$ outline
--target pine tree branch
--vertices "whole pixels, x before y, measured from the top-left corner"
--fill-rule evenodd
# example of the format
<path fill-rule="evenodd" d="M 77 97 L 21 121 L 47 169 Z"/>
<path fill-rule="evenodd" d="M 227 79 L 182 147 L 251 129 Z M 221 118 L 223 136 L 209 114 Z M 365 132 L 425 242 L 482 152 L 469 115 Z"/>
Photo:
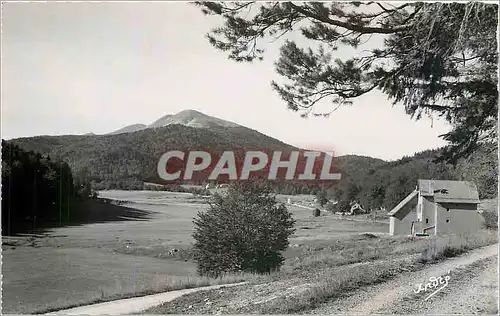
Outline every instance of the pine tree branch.
<path fill-rule="evenodd" d="M 288 4 L 298 12 L 302 14 L 306 17 L 314 19 L 330 25 L 338 26 L 352 31 L 357 32 L 364 34 L 392 34 L 403 31 L 408 30 L 412 26 L 407 24 L 404 25 L 394 26 L 390 28 L 375 27 L 363 26 L 332 19 L 324 16 L 321 16 L 303 8 L 303 7 L 297 5 L 292 2 Z"/>

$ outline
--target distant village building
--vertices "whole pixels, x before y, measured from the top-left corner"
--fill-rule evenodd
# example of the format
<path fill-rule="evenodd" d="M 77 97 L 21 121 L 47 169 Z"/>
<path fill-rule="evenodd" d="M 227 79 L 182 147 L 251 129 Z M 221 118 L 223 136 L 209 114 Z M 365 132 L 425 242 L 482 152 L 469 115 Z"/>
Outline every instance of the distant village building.
<path fill-rule="evenodd" d="M 352 203 L 352 204 L 348 214 L 351 215 L 355 215 L 362 214 L 366 213 L 366 212 L 362 206 L 357 202 L 356 202 Z"/>
<path fill-rule="evenodd" d="M 470 233 L 475 232 L 481 229 L 484 219 L 478 212 L 479 198 L 478 192 L 475 184 L 471 182 L 461 181 L 435 180 L 427 180 L 419 179 L 417 188 L 404 199 L 393 209 L 388 214 L 390 217 L 390 235 L 408 235 L 423 234 L 436 235 L 450 233 Z"/>

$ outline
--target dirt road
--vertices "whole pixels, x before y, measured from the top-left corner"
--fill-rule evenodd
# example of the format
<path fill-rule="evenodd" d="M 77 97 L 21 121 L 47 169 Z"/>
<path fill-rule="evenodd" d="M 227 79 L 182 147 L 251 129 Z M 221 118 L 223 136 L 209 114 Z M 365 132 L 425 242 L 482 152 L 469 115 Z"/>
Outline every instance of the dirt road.
<path fill-rule="evenodd" d="M 123 315 L 140 313 L 147 309 L 165 302 L 171 301 L 183 295 L 194 292 L 204 290 L 218 289 L 218 288 L 234 286 L 244 284 L 245 282 L 232 284 L 211 286 L 196 288 L 173 291 L 153 295 L 113 301 L 79 307 L 46 314 L 44 315 Z"/>
<path fill-rule="evenodd" d="M 337 314 L 358 315 L 383 314 L 498 314 L 498 288 L 497 284 L 498 276 L 498 244 L 472 251 L 462 256 L 445 261 L 416 272 L 409 272 L 389 281 L 357 290 L 346 298 L 326 303 L 322 307 L 309 311 L 313 314 Z M 222 286 L 212 286 L 200 288 L 175 291 L 159 294 L 86 306 L 58 312 L 50 315 L 77 315 L 81 314 L 96 315 L 100 314 L 119 315 L 137 313 L 162 303 L 171 301 L 185 294 L 196 292 L 201 290 L 216 289 Z M 436 277 L 450 275 L 448 284 L 426 300 L 431 295 L 442 286 L 419 293 L 414 292 L 418 284 L 426 285 L 430 277 Z M 243 284 L 239 283 L 230 286 Z"/>
<path fill-rule="evenodd" d="M 327 303 L 321 307 L 312 311 L 313 314 L 340 314 L 357 315 L 382 314 L 498 314 L 498 270 L 498 244 L 475 250 L 463 256 L 448 260 L 419 271 L 406 273 L 395 279 L 381 284 L 360 289 L 348 297 L 341 300 Z M 449 284 L 430 298 L 425 300 L 428 296 L 442 286 L 416 294 L 417 285 L 429 283 L 429 277 L 437 277 L 446 275 L 449 270 L 450 276 Z"/>

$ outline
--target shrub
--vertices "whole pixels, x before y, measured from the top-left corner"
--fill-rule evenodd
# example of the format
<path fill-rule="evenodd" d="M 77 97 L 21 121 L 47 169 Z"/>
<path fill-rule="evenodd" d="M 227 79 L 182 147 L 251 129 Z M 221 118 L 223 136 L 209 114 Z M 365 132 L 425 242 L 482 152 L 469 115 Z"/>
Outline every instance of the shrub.
<path fill-rule="evenodd" d="M 498 213 L 495 209 L 495 211 L 486 210 L 488 211 L 484 211 L 482 215 L 483 215 L 485 221 L 484 222 L 484 227 L 488 229 L 498 229 Z"/>
<path fill-rule="evenodd" d="M 327 211 L 331 213 L 335 213 L 336 211 L 336 209 L 335 204 L 334 204 L 330 202 L 328 202 L 325 207 Z"/>
<path fill-rule="evenodd" d="M 194 187 L 192 188 L 185 189 L 187 193 L 188 192 L 191 193 L 195 195 L 203 195 L 208 196 L 206 195 L 211 195 L 211 191 L 204 188 L 198 188 Z"/>
<path fill-rule="evenodd" d="M 345 213 L 349 211 L 350 209 L 350 202 L 346 200 L 342 200 L 335 204 L 335 212 L 341 212 Z"/>
<path fill-rule="evenodd" d="M 322 207 L 329 202 L 328 198 L 327 197 L 327 192 L 324 190 L 319 189 L 316 193 L 316 195 L 317 203 Z"/>
<path fill-rule="evenodd" d="M 283 204 L 279 204 L 269 187 L 250 182 L 242 184 L 238 183 L 231 185 L 224 196 L 215 194 L 209 204 L 210 206 L 207 211 L 198 213 L 198 217 L 194 220 L 195 228 L 193 235 L 194 241 L 195 257 L 199 274 L 213 277 L 217 277 L 227 273 L 241 271 L 255 273 L 268 273 L 279 268 L 284 260 L 280 252 L 288 248 L 288 238 L 294 231 L 294 221 L 291 214 Z"/>

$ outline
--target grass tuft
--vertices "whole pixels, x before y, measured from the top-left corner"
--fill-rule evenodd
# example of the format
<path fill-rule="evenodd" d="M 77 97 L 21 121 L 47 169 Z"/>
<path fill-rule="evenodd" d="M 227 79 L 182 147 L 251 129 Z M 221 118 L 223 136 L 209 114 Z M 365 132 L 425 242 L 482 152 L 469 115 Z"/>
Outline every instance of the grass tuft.
<path fill-rule="evenodd" d="M 154 284 L 149 284 L 146 288 L 140 289 L 133 293 L 122 294 L 124 290 L 120 284 L 116 284 L 116 288 L 112 290 L 100 288 L 97 296 L 78 303 L 66 304 L 63 301 L 58 304 L 53 304 L 49 307 L 38 309 L 31 314 L 41 314 L 63 310 L 82 306 L 135 297 L 138 297 L 171 291 L 201 287 L 236 283 L 243 282 L 249 282 L 250 284 L 262 281 L 263 276 L 255 274 L 245 273 L 235 273 L 233 274 L 227 274 L 217 278 L 201 277 L 188 277 L 166 276 L 158 276 L 155 280 Z"/>

